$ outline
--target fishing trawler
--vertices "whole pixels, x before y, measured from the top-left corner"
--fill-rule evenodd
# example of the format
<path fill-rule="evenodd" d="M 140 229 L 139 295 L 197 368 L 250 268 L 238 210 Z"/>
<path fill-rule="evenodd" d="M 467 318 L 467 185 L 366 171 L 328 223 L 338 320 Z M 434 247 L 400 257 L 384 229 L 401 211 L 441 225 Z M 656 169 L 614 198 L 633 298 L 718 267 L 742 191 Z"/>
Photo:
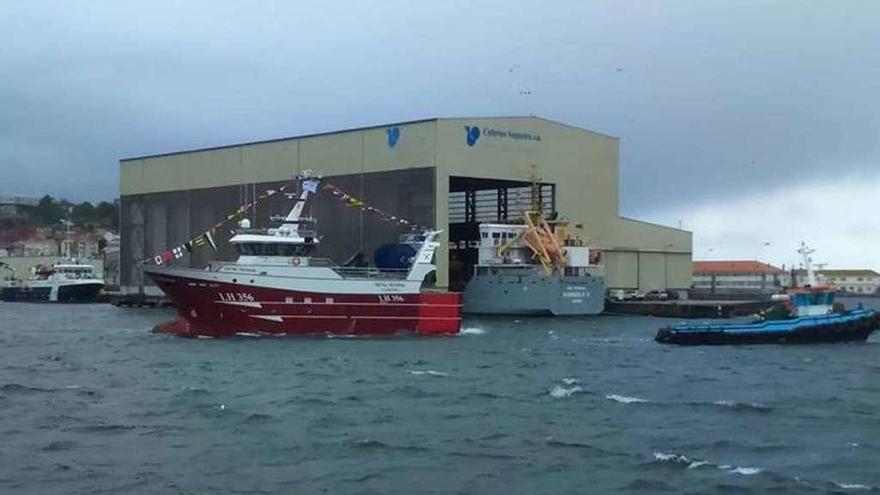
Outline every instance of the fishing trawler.
<path fill-rule="evenodd" d="M 66 235 L 63 244 L 63 252 L 64 260 L 50 265 L 38 265 L 32 268 L 32 275 L 26 279 L 17 278 L 14 269 L 5 264 L 1 265 L 13 274 L 6 276 L 0 288 L 0 300 L 7 302 L 47 302 L 80 303 L 95 302 L 104 286 L 104 281 L 96 276 L 93 265 L 83 263 L 71 257 L 70 221 L 62 220 L 66 227 Z"/>
<path fill-rule="evenodd" d="M 548 221 L 537 208 L 525 212 L 522 224 L 501 224 L 489 223 L 480 225 L 478 261 L 463 294 L 464 312 L 478 314 L 515 315 L 596 315 L 604 310 L 605 281 L 600 252 L 589 249 L 582 240 L 567 233 L 567 222 L 553 219 Z"/>
<path fill-rule="evenodd" d="M 775 305 L 763 313 L 754 321 L 746 323 L 715 324 L 705 323 L 684 323 L 665 327 L 658 330 L 655 340 L 660 343 L 684 345 L 830 343 L 836 342 L 865 341 L 871 333 L 880 328 L 880 314 L 873 310 L 860 307 L 850 310 L 835 307 L 834 299 L 836 290 L 833 286 L 818 284 L 812 265 L 811 254 L 815 251 L 802 243 L 799 249 L 807 275 L 807 282 L 804 286 L 790 288 L 786 293 L 774 296 Z"/>
<path fill-rule="evenodd" d="M 278 219 L 280 226 L 264 230 L 251 230 L 247 219 L 241 222 L 239 231 L 229 241 L 240 254 L 235 262 L 213 262 L 204 270 L 163 266 L 147 266 L 143 269 L 172 301 L 177 310 L 176 319 L 153 328 L 157 332 L 188 336 L 231 336 L 237 334 L 301 335 L 316 334 L 382 335 L 409 332 L 420 334 L 456 334 L 460 327 L 461 302 L 459 294 L 432 290 L 425 282 L 434 271 L 433 256 L 439 244 L 437 230 L 427 231 L 408 269 L 383 269 L 372 267 L 337 266 L 328 259 L 313 257 L 312 252 L 321 242 L 318 233 L 308 228 L 316 220 L 302 216 L 310 194 L 316 192 L 320 179 L 304 174 L 300 178 L 301 193 L 287 216 Z"/>
<path fill-rule="evenodd" d="M 95 276 L 93 265 L 81 263 L 73 259 L 67 261 L 46 266 L 42 265 L 35 267 L 33 276 L 22 281 L 10 276 L 0 287 L 0 300 L 7 302 L 95 302 L 104 284 L 103 280 Z"/>

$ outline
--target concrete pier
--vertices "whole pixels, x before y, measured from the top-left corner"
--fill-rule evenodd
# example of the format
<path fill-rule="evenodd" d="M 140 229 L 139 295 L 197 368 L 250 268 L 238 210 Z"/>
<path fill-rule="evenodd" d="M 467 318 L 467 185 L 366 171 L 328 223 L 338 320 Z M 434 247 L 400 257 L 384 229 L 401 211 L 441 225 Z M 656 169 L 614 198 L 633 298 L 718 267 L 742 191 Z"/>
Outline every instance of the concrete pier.
<path fill-rule="evenodd" d="M 762 301 L 748 300 L 744 301 L 716 300 L 674 300 L 672 301 L 610 301 L 606 302 L 605 314 L 641 315 L 663 317 L 693 319 L 699 319 L 730 318 L 755 314 L 769 307 L 772 303 L 768 301 Z"/>

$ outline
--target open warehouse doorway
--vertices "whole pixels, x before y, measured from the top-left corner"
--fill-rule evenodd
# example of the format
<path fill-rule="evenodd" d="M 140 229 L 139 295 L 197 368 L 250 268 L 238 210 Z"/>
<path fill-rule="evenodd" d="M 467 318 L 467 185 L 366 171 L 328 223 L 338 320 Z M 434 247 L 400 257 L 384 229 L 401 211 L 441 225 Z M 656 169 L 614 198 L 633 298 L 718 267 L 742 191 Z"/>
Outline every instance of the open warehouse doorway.
<path fill-rule="evenodd" d="M 556 184 L 539 182 L 534 185 L 526 181 L 522 181 L 455 176 L 450 176 L 449 181 L 449 207 L 448 211 L 449 229 L 449 287 L 453 290 L 463 290 L 472 275 L 473 267 L 477 263 L 479 238 L 479 224 L 484 223 L 513 223 L 521 221 L 525 211 L 529 209 L 533 202 L 539 204 L 545 215 L 556 216 Z"/>

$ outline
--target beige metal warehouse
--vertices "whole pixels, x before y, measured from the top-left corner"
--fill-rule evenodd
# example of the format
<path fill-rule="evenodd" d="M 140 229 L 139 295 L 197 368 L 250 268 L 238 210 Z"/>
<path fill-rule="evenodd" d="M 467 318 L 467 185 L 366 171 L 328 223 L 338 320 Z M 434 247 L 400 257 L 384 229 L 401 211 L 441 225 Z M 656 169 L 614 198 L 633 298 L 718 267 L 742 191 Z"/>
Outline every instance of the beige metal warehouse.
<path fill-rule="evenodd" d="M 447 286 L 450 280 L 450 234 L 453 248 L 467 247 L 461 236 L 475 229 L 455 225 L 476 222 L 497 206 L 498 216 L 508 215 L 510 196 L 529 184 L 537 173 L 550 198 L 549 206 L 582 228 L 582 234 L 592 246 L 603 248 L 608 288 L 657 289 L 686 289 L 690 286 L 692 233 L 619 216 L 619 139 L 537 117 L 429 119 L 327 133 L 125 159 L 120 161 L 122 215 L 121 282 L 126 292 L 141 290 L 145 283 L 135 262 L 183 241 L 235 207 L 256 190 L 286 181 L 303 169 L 318 172 L 370 202 L 418 222 L 444 228 L 444 249 L 438 250 L 438 285 Z M 327 253 L 338 259 L 358 250 L 369 251 L 384 243 L 394 242 L 399 231 L 360 212 L 344 212 L 328 198 L 315 207 L 326 244 L 335 246 Z M 197 267 L 209 261 L 210 253 L 180 261 Z M 257 220 L 269 218 L 269 209 L 257 211 Z M 473 206 L 483 201 L 483 212 L 475 216 Z M 487 210 L 485 200 L 498 197 Z"/>

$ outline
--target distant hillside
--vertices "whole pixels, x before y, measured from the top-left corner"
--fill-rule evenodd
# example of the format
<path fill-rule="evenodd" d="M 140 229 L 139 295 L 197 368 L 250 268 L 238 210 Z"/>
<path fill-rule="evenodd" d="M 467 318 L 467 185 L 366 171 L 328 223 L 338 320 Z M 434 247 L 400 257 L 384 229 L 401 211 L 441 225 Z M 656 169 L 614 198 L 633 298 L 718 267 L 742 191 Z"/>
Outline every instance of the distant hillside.
<path fill-rule="evenodd" d="M 2 226 L 6 228 L 10 228 L 15 225 L 31 225 L 45 227 L 55 227 L 64 219 L 68 219 L 78 226 L 102 227 L 118 231 L 118 201 L 110 202 L 102 201 L 96 205 L 89 202 L 84 202 L 76 204 L 64 199 L 58 200 L 46 194 L 36 206 L 21 206 L 17 208 L 19 214 L 14 217 L 3 219 Z"/>

